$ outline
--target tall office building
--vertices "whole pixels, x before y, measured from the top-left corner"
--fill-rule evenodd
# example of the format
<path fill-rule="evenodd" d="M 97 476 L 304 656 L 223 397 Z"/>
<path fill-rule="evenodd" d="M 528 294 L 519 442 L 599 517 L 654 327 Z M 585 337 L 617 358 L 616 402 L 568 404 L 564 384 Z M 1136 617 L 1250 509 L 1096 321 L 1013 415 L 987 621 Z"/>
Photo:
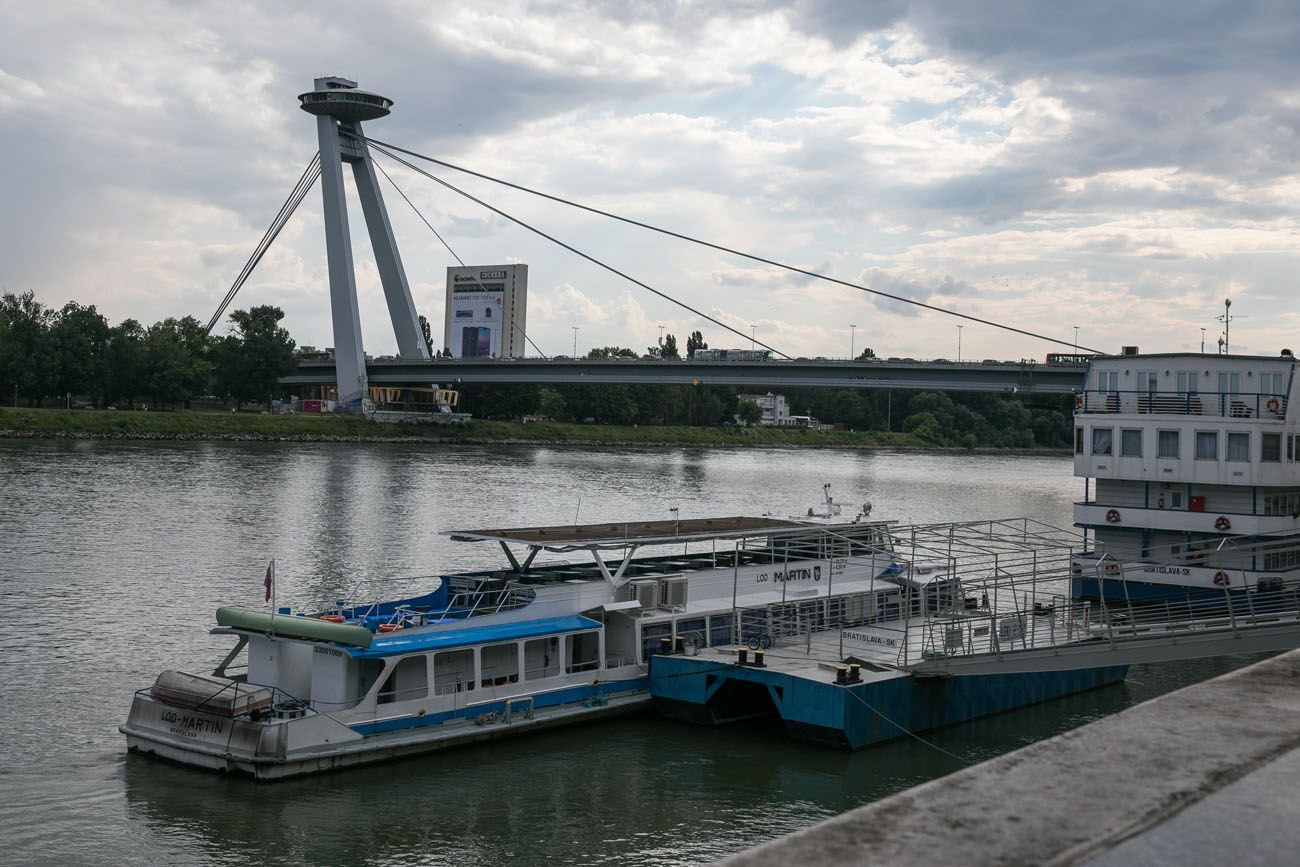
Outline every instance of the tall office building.
<path fill-rule="evenodd" d="M 444 346 L 454 358 L 489 357 L 521 358 L 525 356 L 527 289 L 527 264 L 489 266 L 451 267 L 447 269 Z"/>

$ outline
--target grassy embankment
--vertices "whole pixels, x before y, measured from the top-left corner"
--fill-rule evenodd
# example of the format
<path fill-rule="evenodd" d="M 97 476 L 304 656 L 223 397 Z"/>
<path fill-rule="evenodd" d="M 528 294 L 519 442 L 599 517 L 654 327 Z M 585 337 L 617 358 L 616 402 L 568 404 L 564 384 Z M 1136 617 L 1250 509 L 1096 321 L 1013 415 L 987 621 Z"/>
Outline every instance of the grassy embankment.
<path fill-rule="evenodd" d="M 624 426 L 475 420 L 463 425 L 396 425 L 372 423 L 356 417 L 317 415 L 274 416 L 251 412 L 238 413 L 191 411 L 157 412 L 80 410 L 44 410 L 0 408 L 0 437 L 53 437 L 123 439 L 202 439 L 324 441 L 367 441 L 506 442 L 651 445 L 656 444 L 728 446 L 915 447 L 924 445 L 911 435 L 885 432 L 808 431 L 799 429 L 663 426 Z"/>

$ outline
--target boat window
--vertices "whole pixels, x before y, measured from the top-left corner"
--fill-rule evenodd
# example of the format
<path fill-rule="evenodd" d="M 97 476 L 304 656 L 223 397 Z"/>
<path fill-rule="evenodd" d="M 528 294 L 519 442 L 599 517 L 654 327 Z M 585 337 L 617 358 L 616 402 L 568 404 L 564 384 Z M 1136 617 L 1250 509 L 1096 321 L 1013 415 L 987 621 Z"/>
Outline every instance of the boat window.
<path fill-rule="evenodd" d="M 1108 455 L 1112 454 L 1112 449 L 1113 429 L 1109 428 L 1092 428 L 1092 455 Z"/>
<path fill-rule="evenodd" d="M 1106 391 L 1115 392 L 1119 390 L 1119 371 L 1100 371 L 1098 374 L 1098 388 L 1102 391 Z"/>
<path fill-rule="evenodd" d="M 1137 391 L 1142 392 L 1154 393 L 1158 390 L 1157 375 L 1156 371 L 1136 371 L 1136 385 Z"/>
<path fill-rule="evenodd" d="M 733 614 L 726 614 L 722 615 L 715 615 L 709 618 L 709 645 L 714 647 L 732 644 L 733 620 Z"/>
<path fill-rule="evenodd" d="M 358 696 L 363 697 L 368 694 L 384 670 L 384 662 L 380 659 L 363 659 L 361 663 L 360 682 Z"/>
<path fill-rule="evenodd" d="M 1084 429 L 1078 426 L 1075 430 L 1075 450 L 1076 454 L 1084 454 Z"/>
<path fill-rule="evenodd" d="M 558 636 L 551 636 L 543 638 L 526 641 L 524 647 L 525 664 L 524 671 L 525 680 L 532 680 L 556 676 L 560 673 L 559 640 Z"/>
<path fill-rule="evenodd" d="M 677 636 L 685 638 L 692 642 L 698 647 L 704 646 L 706 642 L 706 618 L 694 618 L 677 620 L 676 631 Z"/>
<path fill-rule="evenodd" d="M 593 631 L 570 634 L 565 637 L 565 643 L 566 673 L 582 672 L 596 669 L 599 665 L 599 632 Z"/>
<path fill-rule="evenodd" d="M 519 682 L 519 650 L 517 641 L 494 645 L 484 646 L 481 650 L 480 665 L 481 669 L 480 682 L 483 687 L 498 686 Z"/>
<path fill-rule="evenodd" d="M 1180 432 L 1177 430 L 1160 430 L 1158 433 L 1158 457 L 1177 459 L 1180 457 Z"/>
<path fill-rule="evenodd" d="M 1276 433 L 1264 433 L 1261 437 L 1261 461 L 1266 462 L 1280 462 L 1281 440 L 1281 435 Z"/>
<path fill-rule="evenodd" d="M 1122 429 L 1121 434 L 1121 456 L 1134 457 L 1142 457 L 1142 429 Z"/>
<path fill-rule="evenodd" d="M 647 624 L 642 627 L 642 663 L 648 663 L 651 657 L 660 652 L 660 639 L 671 635 L 672 625 L 669 621 L 660 623 Z"/>
<path fill-rule="evenodd" d="M 1218 460 L 1218 439 L 1217 432 L 1197 431 L 1195 435 L 1195 443 L 1196 451 L 1195 456 L 1197 460 Z"/>
<path fill-rule="evenodd" d="M 1283 378 L 1283 374 L 1279 373 L 1261 373 L 1259 377 L 1259 386 L 1261 394 L 1280 397 L 1285 396 Z"/>
<path fill-rule="evenodd" d="M 1184 506 L 1184 491 L 1180 490 L 1170 490 L 1170 508 L 1177 509 L 1182 509 Z"/>
<path fill-rule="evenodd" d="M 427 665 L 427 657 L 423 655 L 402 658 L 386 679 L 378 694 L 378 704 L 384 704 L 425 698 L 428 694 Z"/>
<path fill-rule="evenodd" d="M 1226 460 L 1234 462 L 1246 462 L 1250 461 L 1249 438 L 1249 433 L 1241 432 L 1228 432 L 1226 442 Z"/>
<path fill-rule="evenodd" d="M 1294 442 L 1295 438 L 1293 434 L 1287 434 L 1286 459 L 1289 463 L 1295 461 L 1295 455 Z"/>
<path fill-rule="evenodd" d="M 434 657 L 434 671 L 435 695 L 442 695 L 475 689 L 474 666 L 474 654 L 472 649 L 438 652 Z"/>
<path fill-rule="evenodd" d="M 1187 395 L 1196 394 L 1198 391 L 1197 379 L 1198 375 L 1198 371 L 1178 371 L 1176 375 L 1177 377 L 1177 391 L 1182 395 Z"/>

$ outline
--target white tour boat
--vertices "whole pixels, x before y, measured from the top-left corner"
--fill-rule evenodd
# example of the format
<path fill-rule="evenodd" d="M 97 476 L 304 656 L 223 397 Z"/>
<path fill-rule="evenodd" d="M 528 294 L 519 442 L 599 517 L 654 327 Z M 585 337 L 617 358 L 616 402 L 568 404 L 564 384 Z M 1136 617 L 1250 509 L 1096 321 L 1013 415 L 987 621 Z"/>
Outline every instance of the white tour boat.
<path fill-rule="evenodd" d="M 193 766 L 277 778 L 382 760 L 480 740 L 649 708 L 649 659 L 661 650 L 771 644 L 762 623 L 737 613 L 757 609 L 810 619 L 849 606 L 866 621 L 896 621 L 957 598 L 948 575 L 909 578 L 893 551 L 887 524 L 858 517 L 849 522 L 743 517 L 459 531 L 448 534 L 455 540 L 499 543 L 509 568 L 437 576 L 422 595 L 367 604 L 345 599 L 315 610 L 220 608 L 214 632 L 234 637 L 236 645 L 210 676 L 168 670 L 135 696 L 124 732 L 130 749 Z M 590 562 L 535 563 L 540 552 L 589 555 Z M 917 582 L 927 585 L 922 593 L 903 592 Z"/>
<path fill-rule="evenodd" d="M 1300 432 L 1289 410 L 1297 387 L 1295 358 L 1288 349 L 1277 356 L 1211 355 L 1193 353 L 1137 354 L 1135 349 L 1120 355 L 1093 358 L 1076 401 L 1074 473 L 1085 478 L 1084 498 L 1074 506 L 1075 522 L 1092 538 L 1091 548 L 1075 558 L 1072 592 L 1076 598 L 1127 601 L 1157 601 L 1276 589 L 1298 578 L 1297 543 L 1300 539 Z"/>

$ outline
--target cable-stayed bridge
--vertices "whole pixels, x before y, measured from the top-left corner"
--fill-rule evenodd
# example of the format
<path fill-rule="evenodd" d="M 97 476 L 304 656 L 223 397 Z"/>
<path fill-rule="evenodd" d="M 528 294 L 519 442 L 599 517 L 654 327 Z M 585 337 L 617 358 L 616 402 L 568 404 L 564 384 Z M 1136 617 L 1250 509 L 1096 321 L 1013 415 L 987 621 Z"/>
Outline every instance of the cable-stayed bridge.
<path fill-rule="evenodd" d="M 982 325 L 1072 348 L 1074 355 L 1097 350 L 1012 325 L 940 307 L 697 238 L 467 169 L 366 135 L 361 123 L 388 116 L 393 102 L 341 77 L 316 78 L 314 90 L 299 95 L 302 110 L 316 117 L 319 148 L 206 326 L 211 331 L 318 178 L 322 188 L 334 344 L 332 360 L 303 362 L 295 374 L 280 380 L 283 385 L 336 385 L 340 407 L 361 410 L 370 384 L 408 385 L 449 382 L 708 384 L 742 386 L 931 389 L 1031 394 L 1069 394 L 1079 387 L 1083 367 L 1071 364 L 917 362 L 912 360 L 835 361 L 795 358 L 720 319 L 449 183 L 411 160 L 473 176 L 516 191 L 765 266 Z M 519 334 L 540 357 L 523 359 L 433 359 L 421 333 L 419 319 L 379 185 L 381 174 L 462 267 L 465 263 L 373 156 L 375 152 L 565 250 L 721 329 L 732 337 L 771 352 L 771 360 L 708 362 L 691 359 L 547 359 L 527 333 Z M 364 352 L 342 166 L 351 165 L 398 349 L 397 360 L 369 360 Z"/>

